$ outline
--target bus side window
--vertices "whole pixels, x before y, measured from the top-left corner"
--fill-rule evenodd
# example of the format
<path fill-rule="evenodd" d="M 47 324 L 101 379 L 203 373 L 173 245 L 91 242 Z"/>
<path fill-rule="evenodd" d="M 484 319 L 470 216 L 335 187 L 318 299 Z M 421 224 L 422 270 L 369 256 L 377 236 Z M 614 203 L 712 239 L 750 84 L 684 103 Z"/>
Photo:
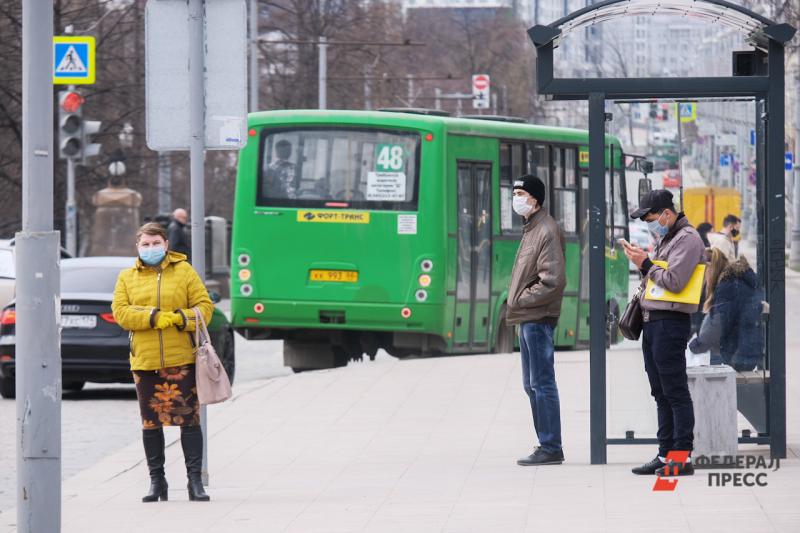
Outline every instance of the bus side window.
<path fill-rule="evenodd" d="M 522 218 L 514 213 L 512 207 L 513 181 L 525 174 L 525 166 L 523 156 L 523 145 L 518 143 L 501 143 L 499 157 L 500 197 L 501 223 L 501 232 L 505 235 L 520 235 L 522 228 Z"/>
<path fill-rule="evenodd" d="M 553 178 L 551 186 L 553 188 L 561 188 L 565 187 L 564 178 L 564 148 L 554 147 L 552 151 L 553 166 Z"/>

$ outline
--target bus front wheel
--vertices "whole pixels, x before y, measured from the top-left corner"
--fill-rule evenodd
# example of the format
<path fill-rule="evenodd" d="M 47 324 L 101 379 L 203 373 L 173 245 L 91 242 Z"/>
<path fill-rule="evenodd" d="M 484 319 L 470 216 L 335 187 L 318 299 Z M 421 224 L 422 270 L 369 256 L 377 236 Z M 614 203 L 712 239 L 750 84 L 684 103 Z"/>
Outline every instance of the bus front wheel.
<path fill-rule="evenodd" d="M 607 305 L 606 324 L 606 348 L 610 348 L 611 346 L 619 341 L 619 323 L 620 313 L 618 303 L 614 300 L 610 300 Z"/>
<path fill-rule="evenodd" d="M 493 352 L 498 354 L 513 353 L 514 349 L 514 328 L 507 324 L 505 307 L 503 308 L 498 326 Z"/>

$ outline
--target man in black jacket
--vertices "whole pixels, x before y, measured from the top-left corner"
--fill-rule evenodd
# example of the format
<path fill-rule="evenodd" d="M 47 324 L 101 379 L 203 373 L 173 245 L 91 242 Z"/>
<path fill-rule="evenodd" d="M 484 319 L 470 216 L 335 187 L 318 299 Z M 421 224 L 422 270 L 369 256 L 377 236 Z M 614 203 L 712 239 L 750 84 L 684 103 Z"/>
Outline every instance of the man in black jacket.
<path fill-rule="evenodd" d="M 191 247 L 189 235 L 186 227 L 189 221 L 188 214 L 185 209 L 179 208 L 173 212 L 172 219 L 168 227 L 168 238 L 171 250 L 185 254 L 191 263 Z"/>

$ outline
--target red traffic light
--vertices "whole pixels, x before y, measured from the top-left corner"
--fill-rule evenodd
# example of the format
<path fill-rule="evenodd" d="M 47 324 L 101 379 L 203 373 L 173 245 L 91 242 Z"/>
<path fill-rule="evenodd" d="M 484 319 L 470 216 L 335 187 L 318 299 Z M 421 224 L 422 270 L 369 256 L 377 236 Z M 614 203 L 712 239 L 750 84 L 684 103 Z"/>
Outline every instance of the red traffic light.
<path fill-rule="evenodd" d="M 65 94 L 60 103 L 60 105 L 64 111 L 71 113 L 78 111 L 85 100 L 79 93 L 70 91 Z"/>

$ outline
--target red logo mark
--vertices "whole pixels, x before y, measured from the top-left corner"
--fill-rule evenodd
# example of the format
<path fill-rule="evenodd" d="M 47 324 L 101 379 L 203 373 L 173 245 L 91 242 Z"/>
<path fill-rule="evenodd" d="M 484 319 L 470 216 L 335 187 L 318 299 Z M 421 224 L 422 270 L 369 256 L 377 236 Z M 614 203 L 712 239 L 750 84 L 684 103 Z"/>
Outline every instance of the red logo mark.
<path fill-rule="evenodd" d="M 678 479 L 665 479 L 674 476 L 678 476 L 680 464 L 681 468 L 687 462 L 690 451 L 683 451 L 669 451 L 666 457 L 667 464 L 664 470 L 664 477 L 658 475 L 652 490 L 655 491 L 675 491 Z"/>

